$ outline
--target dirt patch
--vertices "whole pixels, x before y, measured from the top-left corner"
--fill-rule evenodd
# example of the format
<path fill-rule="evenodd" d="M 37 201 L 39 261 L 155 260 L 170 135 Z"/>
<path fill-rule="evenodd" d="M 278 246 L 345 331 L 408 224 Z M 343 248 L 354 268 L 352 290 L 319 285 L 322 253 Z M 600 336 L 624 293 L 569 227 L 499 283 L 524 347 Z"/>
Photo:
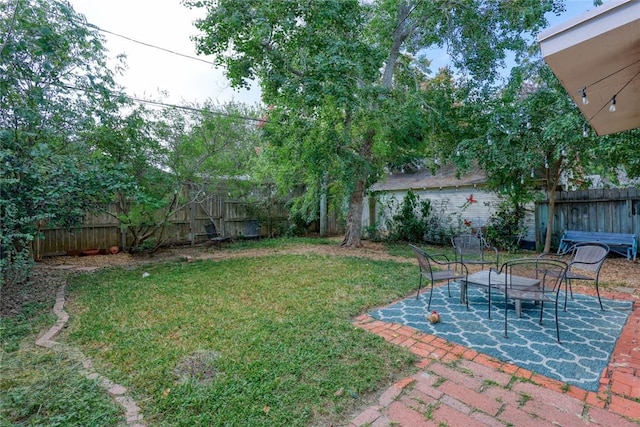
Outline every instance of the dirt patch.
<path fill-rule="evenodd" d="M 218 373 L 215 363 L 220 356 L 218 352 L 207 350 L 199 350 L 188 356 L 177 365 L 174 370 L 174 374 L 178 379 L 178 383 L 186 383 L 190 381 L 196 381 L 203 384 L 210 383 Z"/>
<path fill-rule="evenodd" d="M 15 287 L 3 286 L 0 301 L 0 315 L 7 316 L 19 313 L 23 305 L 29 302 L 53 302 L 57 288 L 63 283 L 67 274 L 90 271 L 107 267 L 133 267 L 153 263 L 178 260 L 189 261 L 208 259 L 219 260 L 243 257 L 253 257 L 282 254 L 313 254 L 363 257 L 378 260 L 391 260 L 406 261 L 406 258 L 392 256 L 386 253 L 384 244 L 367 241 L 359 248 L 344 248 L 339 246 L 340 241 L 336 240 L 336 245 L 298 245 L 279 248 L 229 250 L 199 246 L 189 246 L 165 248 L 152 255 L 145 254 L 133 255 L 125 253 L 89 256 L 63 256 L 48 258 L 36 264 L 31 281 L 26 285 Z M 621 257 L 612 256 L 606 260 L 601 270 L 600 281 L 608 284 L 610 290 L 620 290 L 640 296 L 640 262 L 627 260 Z"/>

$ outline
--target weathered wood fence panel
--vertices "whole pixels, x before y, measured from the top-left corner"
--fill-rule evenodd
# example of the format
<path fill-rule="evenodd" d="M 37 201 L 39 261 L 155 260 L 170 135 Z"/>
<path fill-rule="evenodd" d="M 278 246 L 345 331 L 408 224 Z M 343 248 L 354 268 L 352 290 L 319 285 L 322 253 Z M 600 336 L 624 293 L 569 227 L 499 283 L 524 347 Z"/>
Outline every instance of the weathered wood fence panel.
<path fill-rule="evenodd" d="M 219 233 L 239 239 L 245 232 L 245 226 L 249 221 L 258 220 L 260 224 L 260 235 L 267 237 L 275 237 L 285 233 L 289 225 L 288 219 L 289 213 L 284 203 L 271 203 L 266 207 L 262 204 L 259 209 L 250 203 L 227 198 L 217 195 L 209 195 L 205 199 L 191 202 L 171 215 L 161 235 L 159 230 L 154 236 L 155 240 L 161 239 L 167 244 L 196 244 L 208 240 L 205 224 L 213 221 Z M 94 248 L 107 249 L 112 246 L 127 248 L 132 242 L 126 231 L 122 228 L 117 219 L 117 204 L 107 206 L 106 211 L 86 216 L 83 224 L 72 229 L 48 228 L 42 230 L 42 238 L 35 242 L 35 257 L 58 255 Z M 338 219 L 338 213 L 333 212 L 329 219 L 329 234 L 341 233 L 341 225 Z"/>
<path fill-rule="evenodd" d="M 220 233 L 236 237 L 242 234 L 245 222 L 256 219 L 249 216 L 245 203 L 233 200 L 228 200 L 215 194 L 202 200 L 189 203 L 169 216 L 166 226 L 154 234 L 153 239 L 159 239 L 168 244 L 194 244 L 202 242 L 207 239 L 205 224 L 213 221 Z M 87 215 L 83 224 L 72 229 L 52 228 L 45 228 L 42 232 L 43 238 L 36 242 L 36 257 L 65 254 L 71 252 L 77 252 L 92 248 L 106 249 L 112 246 L 126 248 L 131 244 L 131 240 L 126 231 L 117 220 L 117 204 L 109 204 L 104 212 Z M 279 228 L 285 230 L 288 214 L 283 205 L 278 210 L 279 216 L 277 221 L 286 223 Z"/>
<path fill-rule="evenodd" d="M 640 235 L 640 189 L 634 188 L 625 188 L 623 189 L 597 189 L 567 192 L 557 192 L 556 196 L 552 237 L 552 244 L 557 247 L 564 229 L 584 231 L 623 233 L 627 233 Z M 547 200 L 536 203 L 536 216 L 538 220 L 536 230 L 537 245 L 543 244 L 546 232 L 549 205 Z"/>

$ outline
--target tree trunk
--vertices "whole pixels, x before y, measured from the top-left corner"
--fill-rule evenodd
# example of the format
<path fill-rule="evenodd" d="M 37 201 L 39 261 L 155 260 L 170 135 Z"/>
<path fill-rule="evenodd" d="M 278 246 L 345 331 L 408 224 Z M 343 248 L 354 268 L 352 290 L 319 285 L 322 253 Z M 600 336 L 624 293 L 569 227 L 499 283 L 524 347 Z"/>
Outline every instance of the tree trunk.
<path fill-rule="evenodd" d="M 547 227 L 544 246 L 543 253 L 549 253 L 551 249 L 551 242 L 554 222 L 555 206 L 555 193 L 563 170 L 562 165 L 565 158 L 561 157 L 557 160 L 552 173 L 550 169 L 547 169 L 547 177 L 546 177 L 548 197 L 549 202 L 548 206 Z"/>
<path fill-rule="evenodd" d="M 373 158 L 372 151 L 375 132 L 373 129 L 366 132 L 360 151 L 360 155 L 366 164 L 361 164 L 357 173 L 357 181 L 350 198 L 349 209 L 347 220 L 345 236 L 341 244 L 344 247 L 361 247 L 362 225 L 362 217 L 364 196 L 369 176 L 368 168 L 366 165 L 371 165 Z M 381 85 L 386 89 L 391 89 L 393 82 L 393 74 L 401 46 L 404 41 L 415 28 L 415 24 L 409 25 L 406 21 L 411 11 L 407 1 L 402 1 L 398 7 L 398 11 L 397 24 L 392 35 L 392 46 L 381 77 Z"/>
<path fill-rule="evenodd" d="M 349 210 L 347 218 L 347 230 L 340 246 L 356 248 L 361 246 L 362 225 L 362 216 L 365 187 L 365 179 L 360 178 L 356 184 L 356 187 L 351 196 L 349 206 Z"/>
<path fill-rule="evenodd" d="M 359 164 L 357 168 L 355 185 L 349 201 L 349 210 L 347 218 L 347 229 L 341 246 L 354 248 L 361 246 L 362 227 L 362 217 L 364 196 L 369 176 L 369 166 L 372 160 L 372 151 L 375 133 L 375 130 L 369 130 L 365 135 L 361 146 L 359 154 L 363 161 Z"/>
<path fill-rule="evenodd" d="M 553 229 L 554 216 L 555 204 L 555 191 L 549 191 L 548 200 L 548 208 L 547 223 L 545 240 L 543 252 L 545 253 L 549 253 L 551 249 L 551 241 Z"/>

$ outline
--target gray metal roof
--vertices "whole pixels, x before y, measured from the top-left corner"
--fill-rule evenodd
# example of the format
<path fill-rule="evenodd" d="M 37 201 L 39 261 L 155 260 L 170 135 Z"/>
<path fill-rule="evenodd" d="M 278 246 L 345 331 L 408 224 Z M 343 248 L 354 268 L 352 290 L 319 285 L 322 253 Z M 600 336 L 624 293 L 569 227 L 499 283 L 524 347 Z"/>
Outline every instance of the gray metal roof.
<path fill-rule="evenodd" d="M 454 165 L 447 165 L 440 168 L 434 175 L 428 170 L 421 170 L 411 173 L 390 173 L 382 180 L 370 187 L 370 191 L 399 191 L 411 189 L 415 190 L 448 188 L 482 186 L 486 183 L 486 176 L 482 170 L 475 169 L 457 178 L 456 173 L 457 170 Z"/>

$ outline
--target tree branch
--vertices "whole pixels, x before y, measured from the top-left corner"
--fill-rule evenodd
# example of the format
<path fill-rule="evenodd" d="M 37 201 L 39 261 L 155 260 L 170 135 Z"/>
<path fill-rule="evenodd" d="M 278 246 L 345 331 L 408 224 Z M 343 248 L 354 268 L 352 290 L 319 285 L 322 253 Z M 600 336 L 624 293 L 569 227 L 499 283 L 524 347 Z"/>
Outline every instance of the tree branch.
<path fill-rule="evenodd" d="M 409 15 L 413 11 L 404 0 L 399 6 L 398 11 L 398 23 L 395 28 L 392 35 L 392 45 L 387 62 L 385 66 L 381 83 L 383 87 L 387 89 L 391 88 L 393 81 L 393 74 L 397 60 L 399 56 L 401 45 L 416 27 L 416 24 L 406 25 L 405 22 Z"/>
<path fill-rule="evenodd" d="M 272 44 L 266 41 L 262 41 L 264 42 L 261 42 L 262 47 L 267 51 L 276 55 L 278 54 L 276 50 Z M 304 76 L 303 72 L 294 68 L 290 65 L 286 65 L 286 69 L 293 74 L 299 77 L 303 77 Z"/>

